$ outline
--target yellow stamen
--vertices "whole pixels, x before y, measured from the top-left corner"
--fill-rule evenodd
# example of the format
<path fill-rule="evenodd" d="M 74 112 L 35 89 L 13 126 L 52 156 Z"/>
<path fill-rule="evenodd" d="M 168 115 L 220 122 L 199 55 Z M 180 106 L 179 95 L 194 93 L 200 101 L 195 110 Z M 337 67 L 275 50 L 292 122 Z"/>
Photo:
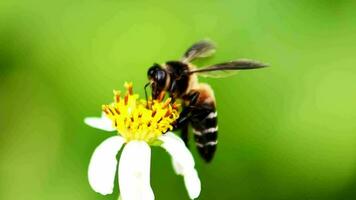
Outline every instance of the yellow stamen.
<path fill-rule="evenodd" d="M 133 91 L 132 83 L 125 83 L 126 93 L 123 100 L 121 99 L 120 92 L 114 90 L 114 102 L 110 104 L 102 106 L 102 109 L 108 118 L 112 120 L 113 124 L 119 133 L 125 138 L 127 142 L 131 140 L 143 140 L 150 144 L 154 142 L 158 137 L 168 131 L 173 129 L 172 124 L 179 118 L 179 105 L 174 103 L 172 105 L 170 97 L 164 101 L 160 100 L 148 100 L 148 103 L 144 100 L 139 100 L 138 94 L 134 94 Z"/>

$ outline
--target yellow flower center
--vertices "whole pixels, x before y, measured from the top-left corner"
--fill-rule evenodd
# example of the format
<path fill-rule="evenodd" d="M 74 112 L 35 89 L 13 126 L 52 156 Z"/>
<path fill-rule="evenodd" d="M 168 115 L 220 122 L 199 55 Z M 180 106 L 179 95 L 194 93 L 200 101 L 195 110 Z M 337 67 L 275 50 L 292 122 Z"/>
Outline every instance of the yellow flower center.
<path fill-rule="evenodd" d="M 171 104 L 171 99 L 169 98 L 164 101 L 158 100 L 148 100 L 148 103 L 144 100 L 139 100 L 139 94 L 133 94 L 132 83 L 125 83 L 125 87 L 127 91 L 123 99 L 120 97 L 120 91 L 114 91 L 114 102 L 110 104 L 101 106 L 102 108 L 108 118 L 112 120 L 113 124 L 117 130 L 119 134 L 125 138 L 127 142 L 134 140 L 143 140 L 150 144 L 156 141 L 158 137 L 169 130 L 173 129 L 172 123 L 173 123 L 179 118 L 179 105 L 175 103 Z"/>

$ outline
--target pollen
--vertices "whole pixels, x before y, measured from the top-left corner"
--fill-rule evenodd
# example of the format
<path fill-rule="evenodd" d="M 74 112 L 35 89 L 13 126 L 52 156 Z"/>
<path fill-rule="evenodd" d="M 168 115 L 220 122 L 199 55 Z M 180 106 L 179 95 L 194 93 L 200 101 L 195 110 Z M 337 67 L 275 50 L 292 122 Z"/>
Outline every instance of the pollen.
<path fill-rule="evenodd" d="M 126 93 L 122 98 L 121 93 L 122 92 L 114 90 L 114 102 L 102 106 L 102 110 L 110 120 L 112 120 L 113 125 L 121 136 L 125 138 L 127 142 L 134 140 L 143 140 L 150 144 L 156 141 L 158 137 L 165 133 L 173 128 L 172 124 L 178 119 L 180 104 L 172 103 L 170 97 L 165 100 L 154 100 L 150 99 L 147 101 L 139 98 L 139 95 L 133 93 L 133 88 L 132 83 L 125 83 Z"/>

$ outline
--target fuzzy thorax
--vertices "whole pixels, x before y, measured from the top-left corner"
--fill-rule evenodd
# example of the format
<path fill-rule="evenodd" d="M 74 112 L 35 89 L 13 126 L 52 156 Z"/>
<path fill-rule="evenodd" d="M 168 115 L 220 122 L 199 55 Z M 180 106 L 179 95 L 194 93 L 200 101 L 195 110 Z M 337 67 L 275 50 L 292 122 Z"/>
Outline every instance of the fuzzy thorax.
<path fill-rule="evenodd" d="M 102 106 L 103 111 L 109 119 L 113 121 L 113 126 L 117 129 L 118 133 L 126 139 L 126 143 L 132 140 L 143 140 L 150 144 L 156 141 L 157 138 L 168 131 L 173 129 L 172 124 L 179 118 L 179 110 L 178 112 L 179 105 L 175 104 L 176 103 L 171 104 L 171 99 L 169 98 L 164 101 L 156 100 L 150 100 L 147 102 L 144 100 L 139 100 L 139 94 L 133 94 L 132 83 L 125 83 L 126 93 L 124 97 L 122 98 L 119 91 L 114 91 L 114 102 L 110 104 Z"/>

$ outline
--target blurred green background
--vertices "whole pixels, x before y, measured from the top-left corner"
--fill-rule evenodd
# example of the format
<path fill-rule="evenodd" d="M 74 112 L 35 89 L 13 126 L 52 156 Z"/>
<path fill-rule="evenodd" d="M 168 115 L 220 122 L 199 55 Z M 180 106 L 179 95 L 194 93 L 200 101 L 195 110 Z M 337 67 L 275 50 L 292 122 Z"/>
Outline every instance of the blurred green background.
<path fill-rule="evenodd" d="M 270 63 L 272 67 L 261 70 L 240 72 L 237 76 L 221 79 L 200 79 L 211 84 L 215 91 L 219 110 L 219 145 L 215 160 L 210 164 L 205 164 L 193 149 L 202 183 L 201 199 L 222 199 L 275 200 L 356 199 L 356 43 L 356 1 L 308 0 L 283 0 L 195 1 L 130 1 L 108 0 L 77 1 L 69 0 L 45 1 L 29 0 L 1 0 L 0 8 L 0 199 L 49 199 L 54 200 L 73 199 L 117 199 L 117 183 L 114 195 L 102 196 L 91 190 L 87 180 L 87 167 L 94 148 L 110 135 L 84 125 L 83 117 L 100 115 L 102 104 L 112 101 L 112 89 L 122 89 L 123 81 L 133 81 L 137 90 L 143 96 L 143 85 L 146 81 L 146 70 L 153 63 L 180 58 L 185 49 L 194 42 L 203 38 L 210 38 L 218 44 L 218 50 L 216 56 L 198 63 L 204 65 L 239 58 L 251 58 Z M 174 175 L 169 156 L 162 149 L 153 148 L 151 183 L 157 199 L 188 199 L 182 178 Z"/>

